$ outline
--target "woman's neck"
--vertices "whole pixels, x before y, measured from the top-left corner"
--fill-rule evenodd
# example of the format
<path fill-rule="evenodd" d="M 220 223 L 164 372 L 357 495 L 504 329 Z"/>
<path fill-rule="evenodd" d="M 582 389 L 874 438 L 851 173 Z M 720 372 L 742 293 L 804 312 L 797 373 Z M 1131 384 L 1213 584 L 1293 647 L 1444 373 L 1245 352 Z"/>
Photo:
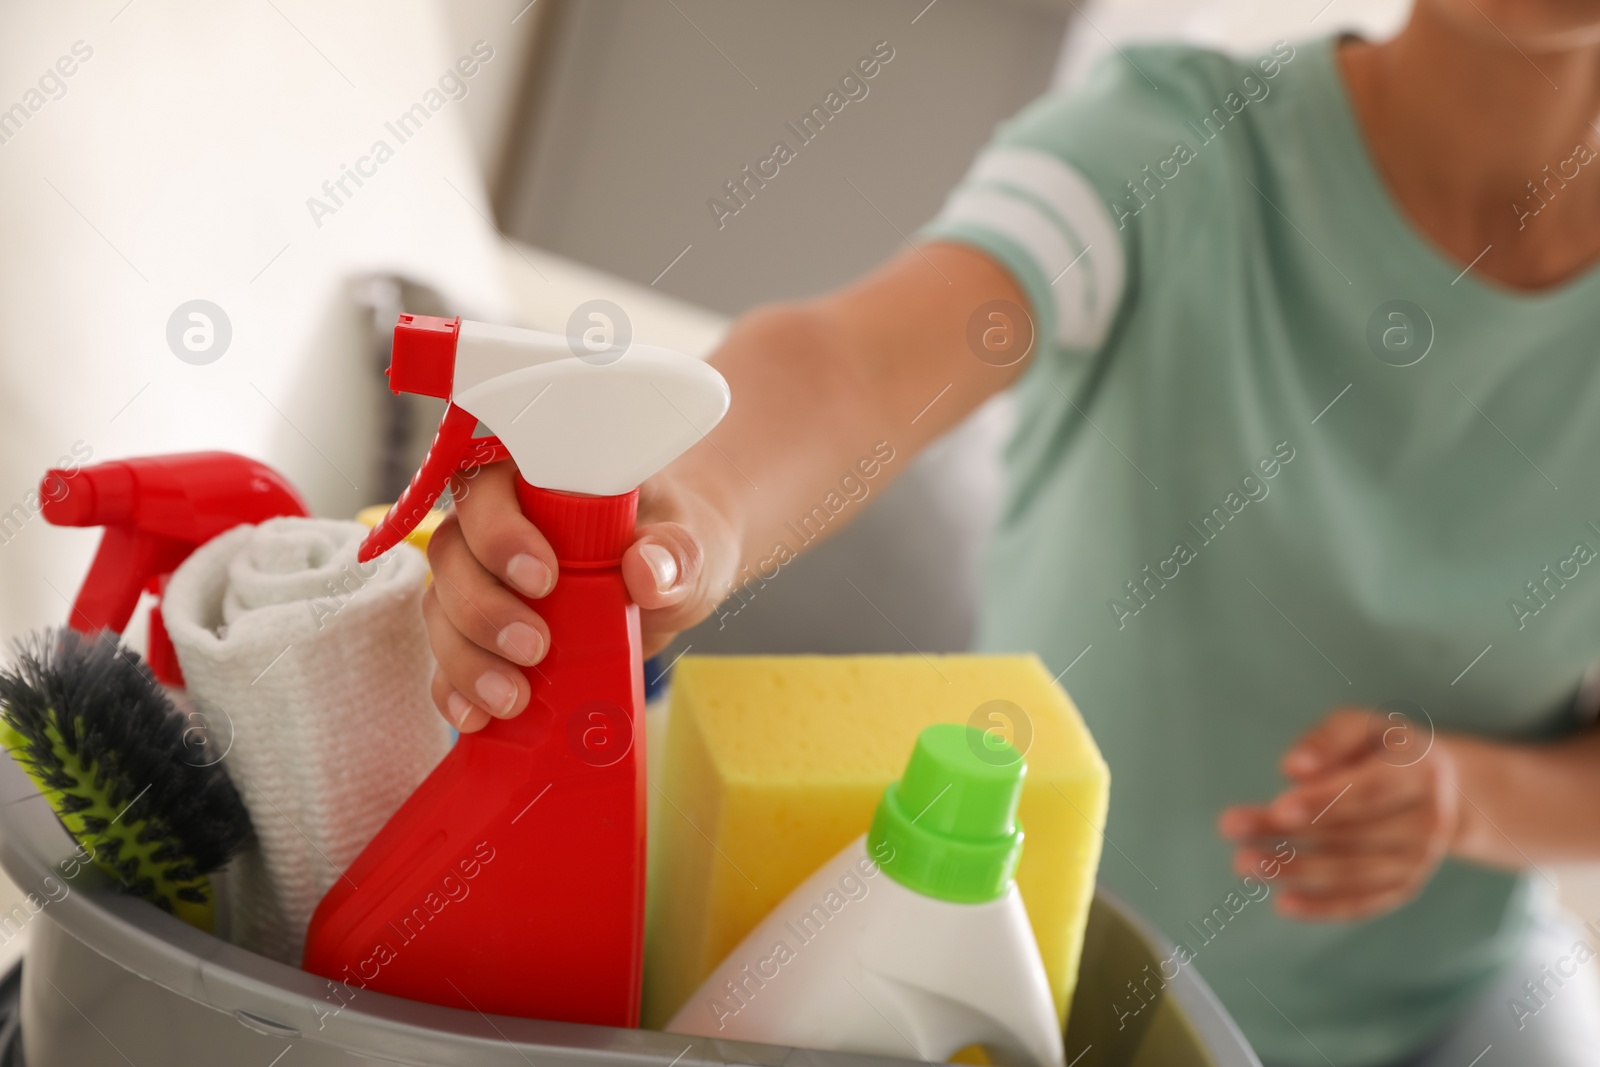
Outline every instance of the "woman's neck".
<path fill-rule="evenodd" d="M 1486 20 L 1480 33 L 1453 23 L 1422 0 L 1402 33 L 1381 45 L 1349 40 L 1339 50 L 1340 65 L 1367 143 L 1387 187 L 1411 221 L 1451 259 L 1511 288 L 1539 289 L 1570 279 L 1600 258 L 1600 104 L 1600 45 L 1530 52 L 1506 39 Z"/>

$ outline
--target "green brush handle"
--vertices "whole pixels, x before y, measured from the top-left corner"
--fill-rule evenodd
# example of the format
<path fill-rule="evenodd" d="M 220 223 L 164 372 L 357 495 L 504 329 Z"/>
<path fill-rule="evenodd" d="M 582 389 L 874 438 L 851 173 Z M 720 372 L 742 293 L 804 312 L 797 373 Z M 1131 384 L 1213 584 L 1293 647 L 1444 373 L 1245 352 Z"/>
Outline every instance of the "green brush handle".
<path fill-rule="evenodd" d="M 97 765 L 85 766 L 65 745 L 57 722 L 45 728 L 52 747 L 53 770 L 49 774 L 30 751 L 31 741 L 7 721 L 0 719 L 0 746 L 9 751 L 46 799 L 65 828 L 86 853 L 93 864 L 131 893 L 154 904 L 207 933 L 214 932 L 214 895 L 208 875 L 178 882 L 168 878 L 155 852 L 168 842 L 168 835 L 159 827 L 141 844 L 141 830 L 150 825 L 128 813 L 139 801 L 138 796 L 116 811 L 97 782 L 107 780 Z M 72 785 L 62 783 L 58 775 L 71 779 Z"/>

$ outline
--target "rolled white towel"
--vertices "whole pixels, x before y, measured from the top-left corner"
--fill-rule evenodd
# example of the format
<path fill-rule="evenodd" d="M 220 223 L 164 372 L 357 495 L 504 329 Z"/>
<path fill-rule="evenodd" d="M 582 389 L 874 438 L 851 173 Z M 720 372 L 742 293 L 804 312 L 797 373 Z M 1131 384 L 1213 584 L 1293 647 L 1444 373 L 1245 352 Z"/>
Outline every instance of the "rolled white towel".
<path fill-rule="evenodd" d="M 449 749 L 451 732 L 430 704 L 429 684 L 433 663 L 419 606 L 428 570 L 421 554 L 405 544 L 366 565 L 355 554 L 366 529 L 356 522 L 281 517 L 226 532 L 200 548 L 171 576 L 163 596 L 163 616 L 184 673 L 188 696 L 207 717 L 212 741 L 227 748 L 222 760 L 251 814 L 258 840 L 257 848 L 238 859 L 229 882 L 232 941 L 282 962 L 299 966 L 310 916 L 329 887 Z"/>

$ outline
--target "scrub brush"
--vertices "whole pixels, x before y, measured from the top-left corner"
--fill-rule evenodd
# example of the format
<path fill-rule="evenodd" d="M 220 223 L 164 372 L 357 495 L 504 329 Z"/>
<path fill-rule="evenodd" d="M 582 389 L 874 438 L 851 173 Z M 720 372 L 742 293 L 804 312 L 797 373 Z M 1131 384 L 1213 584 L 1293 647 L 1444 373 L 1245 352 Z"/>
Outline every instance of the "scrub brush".
<path fill-rule="evenodd" d="M 242 849 L 253 837 L 248 813 L 223 767 L 186 761 L 186 719 L 137 654 L 120 647 L 114 634 L 83 635 L 65 628 L 16 644 L 17 664 L 0 673 L 0 745 L 10 751 L 45 796 L 64 826 L 97 866 L 129 892 L 209 933 L 213 928 L 215 903 L 209 876 Z"/>

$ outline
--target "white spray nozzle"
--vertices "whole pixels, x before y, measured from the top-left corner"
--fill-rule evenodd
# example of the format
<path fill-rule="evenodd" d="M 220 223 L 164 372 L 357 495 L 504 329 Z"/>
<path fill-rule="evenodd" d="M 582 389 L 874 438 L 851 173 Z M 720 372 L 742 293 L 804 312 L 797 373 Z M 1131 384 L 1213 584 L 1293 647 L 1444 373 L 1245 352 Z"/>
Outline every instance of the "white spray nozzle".
<path fill-rule="evenodd" d="M 543 489 L 611 496 L 632 490 L 694 444 L 721 420 L 731 400 L 727 384 L 717 371 L 699 359 L 663 348 L 635 343 L 619 353 L 574 354 L 565 336 L 462 320 L 456 347 L 451 401 L 478 419 L 504 444 L 525 480 Z"/>

